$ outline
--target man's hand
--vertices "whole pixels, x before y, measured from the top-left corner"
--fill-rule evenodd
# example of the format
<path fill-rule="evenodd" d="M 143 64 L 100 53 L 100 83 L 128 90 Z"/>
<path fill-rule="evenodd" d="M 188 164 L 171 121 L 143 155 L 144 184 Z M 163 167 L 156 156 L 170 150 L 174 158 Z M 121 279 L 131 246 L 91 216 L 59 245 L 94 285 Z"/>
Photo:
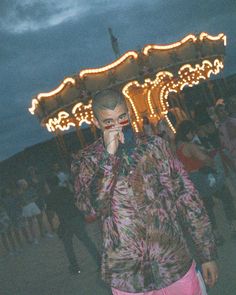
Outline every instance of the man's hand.
<path fill-rule="evenodd" d="M 218 279 L 218 269 L 217 265 L 215 261 L 211 261 L 202 264 L 202 269 L 203 277 L 205 282 L 209 287 L 213 287 L 217 281 Z"/>
<path fill-rule="evenodd" d="M 104 142 L 106 147 L 107 152 L 111 154 L 115 154 L 118 148 L 119 144 L 119 142 L 124 143 L 124 136 L 122 131 L 122 127 L 112 127 L 112 128 L 104 130 L 104 135 L 103 133 L 104 138 Z"/>

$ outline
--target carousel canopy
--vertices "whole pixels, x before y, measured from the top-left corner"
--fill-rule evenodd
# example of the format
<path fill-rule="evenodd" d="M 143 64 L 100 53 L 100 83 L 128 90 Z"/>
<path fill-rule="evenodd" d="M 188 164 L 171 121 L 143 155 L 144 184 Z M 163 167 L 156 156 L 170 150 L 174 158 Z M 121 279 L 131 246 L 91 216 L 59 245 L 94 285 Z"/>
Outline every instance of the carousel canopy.
<path fill-rule="evenodd" d="M 196 36 L 192 34 L 175 43 L 167 45 L 146 45 L 140 52 L 136 51 L 129 51 L 113 62 L 103 67 L 83 70 L 74 76 L 65 78 L 63 82 L 55 89 L 47 93 L 41 93 L 32 99 L 32 104 L 29 110 L 32 114 L 37 116 L 42 126 L 47 127 L 48 131 L 52 132 L 68 130 L 71 126 L 80 127 L 85 121 L 88 125 L 92 123 L 93 114 L 91 108 L 91 102 L 94 94 L 104 89 L 114 88 L 122 91 L 131 110 L 131 117 L 133 126 L 138 132 L 144 113 L 151 121 L 156 121 L 163 117 L 165 117 L 170 127 L 175 130 L 167 116 L 169 106 L 168 99 L 170 93 L 180 93 L 186 85 L 191 87 L 197 84 L 202 80 L 209 79 L 212 74 L 217 75 L 223 68 L 223 59 L 225 54 L 226 36 L 222 33 L 216 36 L 211 36 L 204 32 Z"/>

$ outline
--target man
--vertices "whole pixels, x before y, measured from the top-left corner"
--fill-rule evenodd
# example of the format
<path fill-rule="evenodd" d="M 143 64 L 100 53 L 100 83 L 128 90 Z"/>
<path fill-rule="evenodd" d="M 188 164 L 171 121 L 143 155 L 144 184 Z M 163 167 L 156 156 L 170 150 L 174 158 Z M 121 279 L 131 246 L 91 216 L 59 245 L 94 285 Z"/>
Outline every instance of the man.
<path fill-rule="evenodd" d="M 62 240 L 64 247 L 69 263 L 69 271 L 73 274 L 79 274 L 80 270 L 75 253 L 73 246 L 73 236 L 75 235 L 84 245 L 90 254 L 93 259 L 95 263 L 97 268 L 100 266 L 100 255 L 95 245 L 89 237 L 85 228 L 84 216 L 75 205 L 73 193 L 66 187 L 62 187 L 58 185 L 59 180 L 54 174 L 47 180 L 50 190 L 50 194 L 48 195 L 48 199 L 47 203 L 50 208 L 55 211 L 58 217 L 60 223 L 58 231 L 59 236 Z"/>
<path fill-rule="evenodd" d="M 56 175 L 59 181 L 58 184 L 61 187 L 68 187 L 73 193 L 73 188 L 70 180 L 70 176 L 69 173 L 68 173 L 62 169 L 58 163 L 54 163 L 53 166 L 53 174 Z"/>
<path fill-rule="evenodd" d="M 165 141 L 158 137 L 135 137 L 130 126 L 130 119 L 124 99 L 120 94 L 111 90 L 105 90 L 97 94 L 93 100 L 94 124 L 101 129 L 103 136 L 97 141 L 80 152 L 72 164 L 72 171 L 74 175 L 77 204 L 88 215 L 96 212 L 101 216 L 103 237 L 102 277 L 112 288 L 113 295 L 135 294 L 156 295 L 164 294 L 173 295 L 200 295 L 199 285 L 196 276 L 193 259 L 188 249 L 184 234 L 188 230 L 195 244 L 198 261 L 202 264 L 203 275 L 207 284 L 212 287 L 217 279 L 217 267 L 214 261 L 216 254 L 211 228 L 205 211 L 197 193 L 181 165 L 171 154 Z"/>

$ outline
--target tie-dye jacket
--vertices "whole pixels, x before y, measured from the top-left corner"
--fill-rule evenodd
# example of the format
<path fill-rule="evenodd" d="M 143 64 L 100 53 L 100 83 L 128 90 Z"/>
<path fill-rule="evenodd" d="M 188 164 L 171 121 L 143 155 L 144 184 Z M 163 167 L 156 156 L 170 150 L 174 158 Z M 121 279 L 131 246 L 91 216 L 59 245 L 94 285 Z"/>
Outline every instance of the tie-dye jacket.
<path fill-rule="evenodd" d="M 123 291 L 134 293 L 161 289 L 180 279 L 189 270 L 193 259 L 186 243 L 186 233 L 190 234 L 195 246 L 195 251 L 197 258 L 201 263 L 216 259 L 216 251 L 213 236 L 207 215 L 198 194 L 179 161 L 170 152 L 165 141 L 158 137 L 137 138 L 137 145 L 131 154 L 122 156 L 112 155 L 106 152 L 101 138 L 79 153 L 72 163 L 72 172 L 74 176 L 75 191 L 79 208 L 87 214 L 96 212 L 102 219 L 103 246 L 102 265 L 102 277 L 110 286 Z"/>

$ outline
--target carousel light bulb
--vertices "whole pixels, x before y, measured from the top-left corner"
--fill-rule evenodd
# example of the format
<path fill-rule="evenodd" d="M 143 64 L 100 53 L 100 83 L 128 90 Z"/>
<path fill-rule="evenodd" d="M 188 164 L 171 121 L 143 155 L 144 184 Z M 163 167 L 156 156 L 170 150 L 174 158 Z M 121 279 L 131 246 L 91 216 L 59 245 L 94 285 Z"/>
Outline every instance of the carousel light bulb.
<path fill-rule="evenodd" d="M 128 51 L 128 52 L 119 58 L 119 59 L 112 63 L 100 68 L 86 69 L 81 71 L 80 74 L 80 78 L 82 78 L 87 75 L 90 74 L 96 74 L 104 72 L 112 69 L 113 68 L 114 68 L 125 61 L 128 57 L 129 58 L 133 57 L 131 58 L 137 59 L 138 57 L 138 53 L 134 51 Z"/>
<path fill-rule="evenodd" d="M 184 44 L 189 41 L 191 41 L 196 42 L 197 38 L 192 34 L 189 34 L 180 41 L 167 45 L 148 45 L 143 49 L 143 53 L 144 55 L 148 55 L 150 50 L 167 50 L 175 48 L 180 46 Z"/>
<path fill-rule="evenodd" d="M 37 95 L 37 99 L 40 100 L 42 98 L 47 98 L 51 97 L 56 94 L 57 94 L 62 90 L 63 90 L 66 85 L 69 84 L 75 85 L 76 82 L 75 79 L 71 78 L 72 77 L 69 77 L 65 78 L 63 82 L 54 90 L 50 92 L 46 93 L 41 93 Z"/>

